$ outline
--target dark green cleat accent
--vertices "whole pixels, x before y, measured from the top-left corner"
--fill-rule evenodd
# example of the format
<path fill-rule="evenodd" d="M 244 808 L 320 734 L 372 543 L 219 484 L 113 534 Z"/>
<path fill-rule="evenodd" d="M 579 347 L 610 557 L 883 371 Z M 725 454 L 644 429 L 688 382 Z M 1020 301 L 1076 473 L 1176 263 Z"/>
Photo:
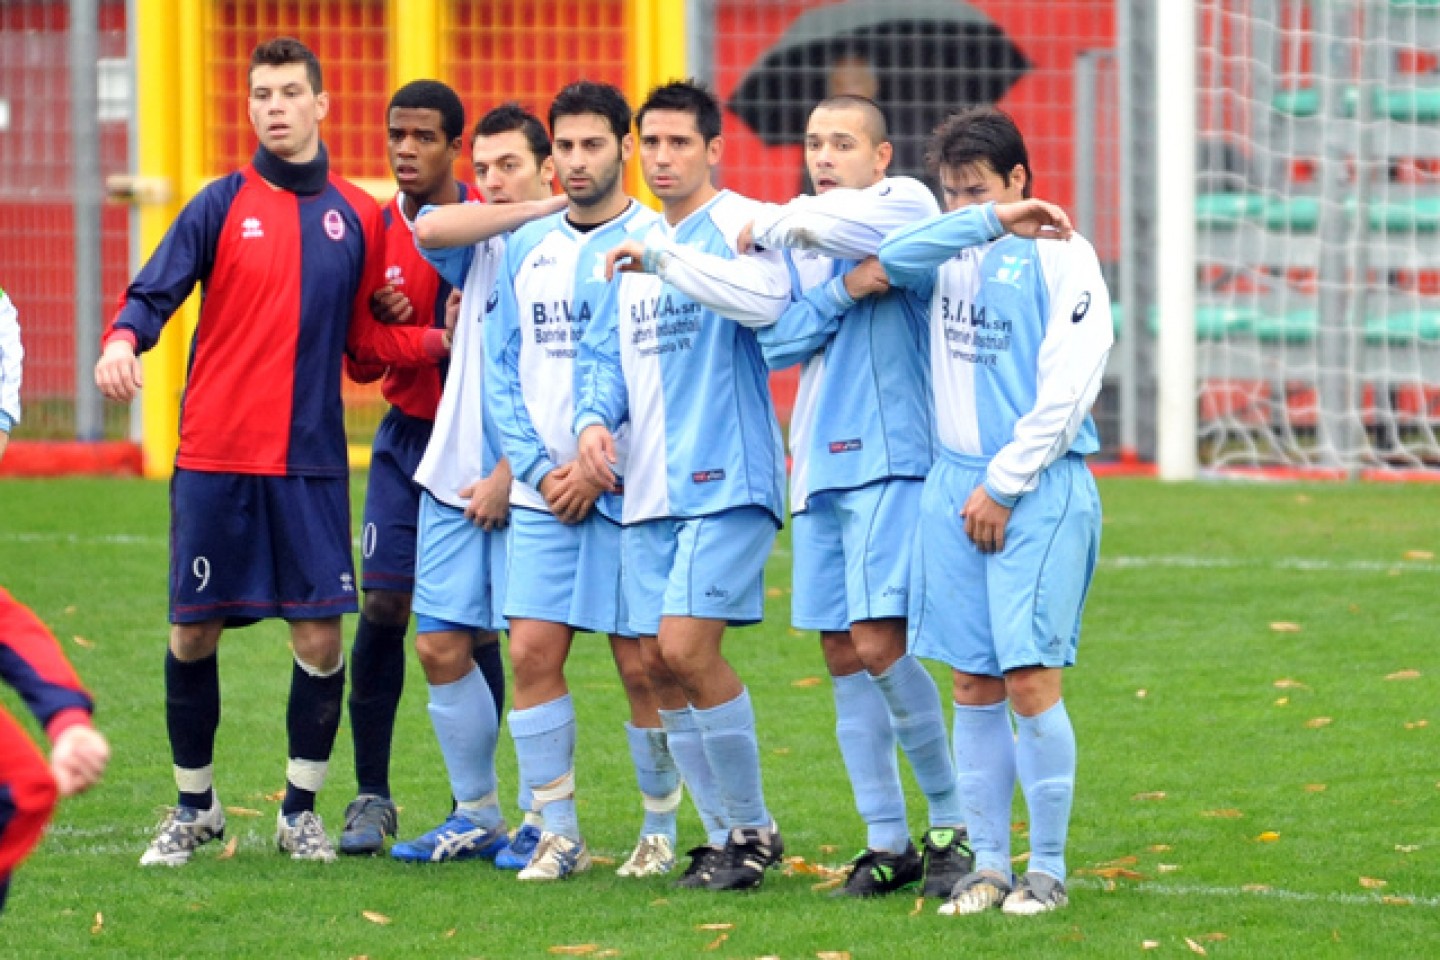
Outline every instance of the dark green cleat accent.
<path fill-rule="evenodd" d="M 964 827 L 954 828 L 932 828 L 926 832 L 923 843 L 923 881 L 922 896 L 948 898 L 957 882 L 975 870 L 975 860 L 973 852 L 968 844 L 968 833 Z"/>

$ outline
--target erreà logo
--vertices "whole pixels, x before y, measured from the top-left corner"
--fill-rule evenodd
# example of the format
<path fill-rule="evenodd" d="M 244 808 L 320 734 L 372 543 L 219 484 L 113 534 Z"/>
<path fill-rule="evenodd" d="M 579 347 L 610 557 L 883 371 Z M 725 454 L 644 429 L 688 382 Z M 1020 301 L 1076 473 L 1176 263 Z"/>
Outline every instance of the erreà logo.
<path fill-rule="evenodd" d="M 386 268 L 385 275 L 386 284 L 397 287 L 403 286 L 405 281 L 402 268 L 398 265 L 391 265 Z"/>
<path fill-rule="evenodd" d="M 1071 319 L 1072 323 L 1079 323 L 1085 316 L 1090 308 L 1092 297 L 1089 291 L 1083 292 L 1072 313 Z"/>
<path fill-rule="evenodd" d="M 828 444 L 829 453 L 837 454 L 862 450 L 862 441 L 859 437 L 851 439 L 832 441 Z"/>
<path fill-rule="evenodd" d="M 326 211 L 322 221 L 326 235 L 333 241 L 340 241 L 344 239 L 346 232 L 345 222 L 339 211 L 332 208 Z"/>
<path fill-rule="evenodd" d="M 722 469 L 712 469 L 693 472 L 691 478 L 694 483 L 699 484 L 719 481 L 725 479 L 725 471 Z"/>
<path fill-rule="evenodd" d="M 247 217 L 242 222 L 242 239 L 256 239 L 264 237 L 263 227 L 261 221 L 255 217 Z"/>

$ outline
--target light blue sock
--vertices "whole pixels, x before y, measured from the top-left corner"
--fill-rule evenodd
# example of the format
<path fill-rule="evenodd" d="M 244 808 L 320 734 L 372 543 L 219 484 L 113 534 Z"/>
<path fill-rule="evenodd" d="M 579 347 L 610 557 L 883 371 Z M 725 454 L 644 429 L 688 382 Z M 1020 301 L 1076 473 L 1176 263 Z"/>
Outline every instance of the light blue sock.
<path fill-rule="evenodd" d="M 956 783 L 956 775 L 950 752 L 940 698 L 934 681 L 915 656 L 905 655 L 874 680 L 889 708 L 895 733 L 906 755 L 916 779 L 929 804 L 929 823 L 931 827 L 958 827 L 964 823 L 964 814 Z"/>
<path fill-rule="evenodd" d="M 1064 703 L 1062 699 L 1052 707 L 1034 717 L 1016 716 L 1016 763 L 1020 784 L 1026 799 L 1030 823 L 1031 855 L 1026 869 L 1041 872 L 1063 881 L 1066 877 L 1065 850 L 1073 798 L 1076 767 L 1076 746 L 1073 728 Z"/>
<path fill-rule="evenodd" d="M 764 800 L 753 709 L 748 690 L 744 690 L 733 700 L 708 709 L 692 708 L 702 739 L 705 754 L 717 782 L 727 824 L 732 828 L 751 827 L 768 828 L 772 821 Z"/>
<path fill-rule="evenodd" d="M 955 705 L 953 742 L 957 780 L 972 848 L 976 857 L 976 868 L 994 871 L 1006 877 L 1011 877 L 1010 840 L 1011 809 L 1015 785 L 1016 752 L 1007 701 L 983 706 Z"/>
<path fill-rule="evenodd" d="M 667 745 L 666 734 L 662 728 L 638 728 L 626 722 L 626 734 L 639 788 L 643 799 L 645 814 L 641 830 L 641 836 L 660 834 L 668 837 L 673 848 L 676 838 L 676 812 L 682 798 L 679 773 Z"/>
<path fill-rule="evenodd" d="M 718 787 L 703 746 L 702 738 L 691 707 L 687 706 L 676 710 L 658 710 L 666 734 L 670 753 L 697 810 L 710 845 L 723 846 L 729 834 Z"/>
<path fill-rule="evenodd" d="M 512 710 L 508 718 L 521 777 L 532 795 L 544 823 L 544 830 L 576 841 L 580 840 L 574 793 L 574 757 L 576 737 L 575 713 L 572 698 L 569 694 L 525 710 Z"/>
<path fill-rule="evenodd" d="M 868 673 L 863 670 L 847 676 L 832 676 L 836 715 L 836 736 L 853 790 L 856 808 L 867 827 L 867 848 L 894 853 L 904 853 L 909 843 L 905 801 L 896 759 L 896 740 L 886 702 Z"/>
<path fill-rule="evenodd" d="M 498 735 L 498 722 L 491 692 L 477 668 L 453 683 L 429 686 L 429 711 L 447 770 L 452 791 L 458 804 L 471 819 L 487 829 L 498 828 L 503 821 L 496 800 L 495 753 Z"/>

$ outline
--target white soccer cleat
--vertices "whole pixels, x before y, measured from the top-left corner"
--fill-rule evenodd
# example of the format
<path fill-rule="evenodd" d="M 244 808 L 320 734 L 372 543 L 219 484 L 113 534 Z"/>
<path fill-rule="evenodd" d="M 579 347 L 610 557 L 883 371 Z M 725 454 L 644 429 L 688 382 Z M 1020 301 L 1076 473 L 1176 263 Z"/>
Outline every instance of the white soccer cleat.
<path fill-rule="evenodd" d="M 180 866 L 188 863 L 197 847 L 224 836 L 225 820 L 223 809 L 216 798 L 208 810 L 204 810 L 183 806 L 169 808 L 154 837 L 139 861 L 141 866 Z"/>
<path fill-rule="evenodd" d="M 979 914 L 1000 907 L 1011 893 L 1011 886 L 1007 878 L 993 871 L 983 870 L 971 873 L 957 882 L 949 900 L 941 905 L 938 912 L 942 915 L 955 916 Z"/>
<path fill-rule="evenodd" d="M 1062 908 L 1068 904 L 1068 896 L 1063 882 L 1041 871 L 1031 871 L 1021 878 L 1016 887 L 1004 900 L 1002 910 L 1009 915 L 1034 915 Z"/>
<path fill-rule="evenodd" d="M 591 865 L 591 857 L 583 840 L 576 841 L 551 832 L 542 832 L 540 839 L 527 866 L 519 872 L 518 879 L 524 881 L 551 881 L 560 880 L 589 869 Z"/>
<path fill-rule="evenodd" d="M 276 845 L 281 852 L 289 853 L 292 859 L 304 861 L 329 862 L 336 860 L 336 854 L 326 834 L 320 817 L 312 811 L 303 811 L 287 816 L 282 813 L 277 815 Z"/>
<path fill-rule="evenodd" d="M 666 875 L 673 869 L 676 859 L 672 842 L 668 836 L 663 834 L 650 834 L 642 837 L 627 860 L 616 870 L 617 876 L 640 878 Z"/>

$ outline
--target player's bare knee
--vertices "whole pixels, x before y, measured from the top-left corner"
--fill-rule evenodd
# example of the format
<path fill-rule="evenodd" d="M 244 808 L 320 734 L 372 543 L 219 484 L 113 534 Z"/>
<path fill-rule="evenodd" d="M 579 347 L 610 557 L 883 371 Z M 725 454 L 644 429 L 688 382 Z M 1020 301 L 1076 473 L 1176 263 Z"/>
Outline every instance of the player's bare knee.
<path fill-rule="evenodd" d="M 857 651 L 851 636 L 848 632 L 822 632 L 820 636 L 821 650 L 827 669 L 831 676 L 850 676 L 866 668 Z"/>
<path fill-rule="evenodd" d="M 292 646 L 295 658 L 302 667 L 315 674 L 328 676 L 337 670 L 342 662 L 343 648 L 339 617 L 320 620 L 299 620 L 290 622 Z"/>
<path fill-rule="evenodd" d="M 510 647 L 511 665 L 517 685 L 528 686 L 548 683 L 558 676 L 563 676 L 563 668 L 564 658 L 547 644 L 524 638 L 518 639 L 512 635 Z"/>
<path fill-rule="evenodd" d="M 408 624 L 411 611 L 411 593 L 389 590 L 367 590 L 364 595 L 362 616 L 376 623 L 395 626 Z"/>
<path fill-rule="evenodd" d="M 972 674 L 957 670 L 953 672 L 953 698 L 955 703 L 967 706 L 985 706 L 1001 702 L 1006 698 L 1006 682 L 1004 678 Z"/>
<path fill-rule="evenodd" d="M 1005 676 L 1006 690 L 1015 713 L 1024 716 L 1035 716 L 1048 710 L 1060 700 L 1062 671 L 1052 668 L 1032 667 L 1012 671 Z"/>
<path fill-rule="evenodd" d="M 434 686 L 457 681 L 474 669 L 472 653 L 472 640 L 468 635 L 450 632 L 418 633 L 415 642 L 416 652 L 428 682 Z"/>
<path fill-rule="evenodd" d="M 171 626 L 169 645 L 171 653 L 181 662 L 191 662 L 204 659 L 215 654 L 223 628 L 223 621 L 210 621 L 202 623 L 178 623 Z"/>
<path fill-rule="evenodd" d="M 891 618 L 887 619 L 856 622 L 850 632 L 851 641 L 860 661 L 870 673 L 877 676 L 887 671 L 905 654 L 906 648 L 905 620 Z"/>

